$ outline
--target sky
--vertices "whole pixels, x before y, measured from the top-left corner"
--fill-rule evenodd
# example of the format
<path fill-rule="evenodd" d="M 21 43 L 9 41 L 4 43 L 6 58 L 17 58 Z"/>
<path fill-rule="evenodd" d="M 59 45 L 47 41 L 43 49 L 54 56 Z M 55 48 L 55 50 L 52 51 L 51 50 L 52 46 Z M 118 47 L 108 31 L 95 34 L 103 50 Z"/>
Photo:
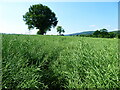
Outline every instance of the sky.
<path fill-rule="evenodd" d="M 0 33 L 5 33 L 24 34 L 37 34 L 35 33 L 39 30 L 35 29 L 34 29 L 30 31 L 29 32 L 28 27 L 23 20 L 23 16 L 28 10 L 30 6 L 31 5 L 38 4 L 42 4 L 47 6 L 55 13 L 58 20 L 58 22 L 57 26 L 62 26 L 65 31 L 64 35 L 65 34 L 68 34 L 81 32 L 86 31 L 93 31 L 105 28 L 109 31 L 113 31 L 118 30 L 118 4 L 117 0 L 113 2 L 110 0 L 110 2 L 71 2 L 45 2 L 35 1 L 35 0 L 30 2 L 28 1 L 20 1 L 16 2 L 11 0 L 12 1 L 6 2 L 8 1 L 0 1 Z M 47 33 L 49 35 L 57 35 L 56 28 L 52 28 L 50 32 L 49 30 Z"/>

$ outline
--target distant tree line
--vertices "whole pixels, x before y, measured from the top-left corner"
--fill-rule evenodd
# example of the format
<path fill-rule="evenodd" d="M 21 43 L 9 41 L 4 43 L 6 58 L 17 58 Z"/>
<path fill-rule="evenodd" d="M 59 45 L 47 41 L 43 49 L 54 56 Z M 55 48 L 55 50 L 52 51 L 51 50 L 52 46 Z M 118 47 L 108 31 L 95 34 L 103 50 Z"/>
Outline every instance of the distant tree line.
<path fill-rule="evenodd" d="M 93 34 L 87 35 L 76 35 L 78 36 L 87 37 L 91 37 L 104 38 L 120 38 L 120 32 L 119 31 L 117 32 L 108 32 L 108 30 L 103 28 L 104 29 L 96 30 Z"/>

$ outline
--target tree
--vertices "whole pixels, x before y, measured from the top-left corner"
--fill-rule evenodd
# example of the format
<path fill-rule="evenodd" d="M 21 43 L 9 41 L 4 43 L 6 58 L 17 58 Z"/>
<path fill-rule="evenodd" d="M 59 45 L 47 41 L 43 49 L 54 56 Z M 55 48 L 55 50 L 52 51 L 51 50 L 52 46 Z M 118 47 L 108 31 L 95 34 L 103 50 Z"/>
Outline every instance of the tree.
<path fill-rule="evenodd" d="M 63 28 L 61 27 L 63 26 L 57 26 L 57 31 L 59 34 L 60 36 L 62 32 L 64 33 L 65 32 Z"/>
<path fill-rule="evenodd" d="M 104 38 L 108 37 L 109 33 L 108 35 L 108 30 L 104 28 L 102 29 L 100 29 L 100 31 L 102 38 Z"/>
<path fill-rule="evenodd" d="M 109 32 L 109 38 L 114 38 L 116 36 L 114 32 Z"/>
<path fill-rule="evenodd" d="M 57 20 L 55 13 L 51 11 L 51 9 L 47 6 L 45 6 L 41 4 L 38 4 L 30 6 L 29 11 L 30 12 L 27 12 L 24 16 L 23 14 L 23 19 L 26 23 L 28 25 L 28 29 L 30 30 L 35 28 L 35 26 L 37 30 L 38 29 L 40 30 L 36 33 L 38 34 L 44 35 L 45 32 L 46 34 L 46 32 L 51 30 L 51 27 L 55 27 L 56 26 L 58 21 Z"/>
<path fill-rule="evenodd" d="M 99 34 L 100 36 L 100 32 L 101 31 L 97 30 L 92 34 L 95 35 L 97 38 Z"/>
<path fill-rule="evenodd" d="M 118 39 L 120 39 L 120 34 L 117 35 Z"/>
<path fill-rule="evenodd" d="M 104 29 L 100 29 L 100 32 L 108 32 L 107 29 L 103 28 Z"/>

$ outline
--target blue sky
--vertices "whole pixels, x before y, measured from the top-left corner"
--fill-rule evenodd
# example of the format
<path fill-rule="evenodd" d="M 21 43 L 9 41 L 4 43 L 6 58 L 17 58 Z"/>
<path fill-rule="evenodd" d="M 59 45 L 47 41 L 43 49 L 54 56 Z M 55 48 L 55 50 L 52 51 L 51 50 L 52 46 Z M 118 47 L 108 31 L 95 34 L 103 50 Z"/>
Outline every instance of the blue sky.
<path fill-rule="evenodd" d="M 94 30 L 105 28 L 109 30 L 107 31 L 113 31 L 118 29 L 118 3 L 116 2 L 41 2 L 41 3 L 41 4 L 46 5 L 54 12 L 55 12 L 56 16 L 57 17 L 59 22 L 58 23 L 57 25 L 59 26 L 59 25 L 63 27 L 65 30 L 65 34 L 75 33 L 85 31 L 96 31 Z M 8 33 L 27 34 L 36 34 L 37 30 L 36 29 L 29 31 L 23 20 L 23 15 L 27 12 L 29 7 L 34 4 L 39 4 L 40 2 L 2 2 L 0 4 L 0 25 L 1 25 L 0 29 L 0 33 Z M 57 34 L 56 29 L 57 28 L 51 29 L 53 30 L 47 33 L 48 34 Z"/>

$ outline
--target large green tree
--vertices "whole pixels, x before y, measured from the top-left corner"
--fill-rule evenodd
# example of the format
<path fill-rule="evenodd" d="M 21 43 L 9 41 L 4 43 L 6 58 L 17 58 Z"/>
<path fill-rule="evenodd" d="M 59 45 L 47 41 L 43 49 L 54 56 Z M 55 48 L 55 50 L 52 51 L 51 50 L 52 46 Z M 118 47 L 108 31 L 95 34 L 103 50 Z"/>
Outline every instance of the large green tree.
<path fill-rule="evenodd" d="M 44 35 L 45 32 L 46 34 L 46 32 L 51 30 L 51 27 L 55 27 L 56 26 L 58 21 L 57 22 L 57 18 L 54 12 L 52 12 L 52 10 L 47 6 L 40 4 L 38 4 L 30 6 L 29 11 L 25 13 L 27 14 L 23 15 L 23 19 L 26 23 L 28 25 L 28 29 L 30 30 L 35 28 L 35 26 L 37 30 L 38 29 L 40 30 L 36 33 L 38 34 Z"/>

